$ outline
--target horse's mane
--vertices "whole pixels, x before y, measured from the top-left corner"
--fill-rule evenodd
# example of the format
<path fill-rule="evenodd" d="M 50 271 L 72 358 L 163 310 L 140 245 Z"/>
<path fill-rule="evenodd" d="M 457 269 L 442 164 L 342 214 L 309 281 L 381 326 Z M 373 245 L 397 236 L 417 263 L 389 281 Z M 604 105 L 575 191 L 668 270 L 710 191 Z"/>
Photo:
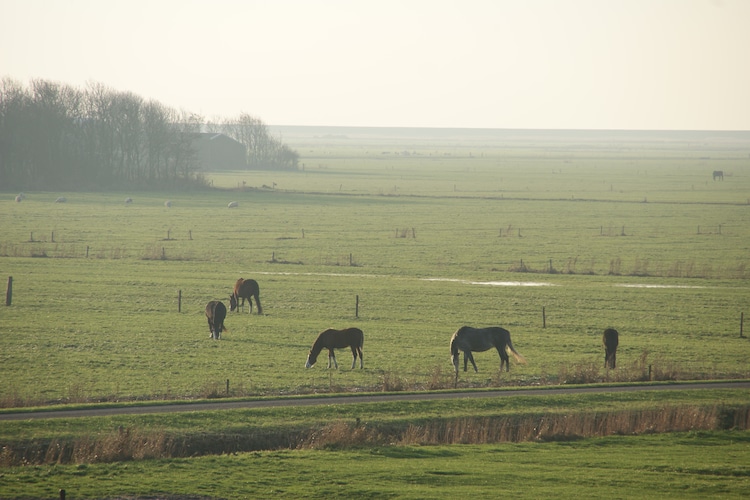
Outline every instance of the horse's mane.
<path fill-rule="evenodd" d="M 311 350 L 313 352 L 320 352 L 323 348 L 323 337 L 322 333 L 318 335 L 318 336 L 314 342 L 312 347 Z"/>

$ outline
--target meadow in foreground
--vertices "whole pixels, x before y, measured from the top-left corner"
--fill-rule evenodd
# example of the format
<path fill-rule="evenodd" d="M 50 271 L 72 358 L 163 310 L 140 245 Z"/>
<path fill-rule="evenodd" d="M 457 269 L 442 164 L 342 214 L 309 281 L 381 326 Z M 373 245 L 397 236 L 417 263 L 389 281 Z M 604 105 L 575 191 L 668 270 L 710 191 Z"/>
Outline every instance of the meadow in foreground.
<path fill-rule="evenodd" d="M 74 498 L 269 498 L 422 498 L 493 497 L 508 495 L 518 498 L 600 498 L 614 496 L 620 498 L 742 498 L 750 486 L 746 465 L 750 457 L 750 437 L 747 432 L 723 431 L 630 437 L 615 436 L 570 442 L 512 443 L 493 445 L 407 446 L 346 450 L 294 450 L 250 453 L 174 460 L 154 460 L 107 464 L 9 468 L 0 477 L 0 492 L 8 498 L 54 498 L 61 487 Z"/>

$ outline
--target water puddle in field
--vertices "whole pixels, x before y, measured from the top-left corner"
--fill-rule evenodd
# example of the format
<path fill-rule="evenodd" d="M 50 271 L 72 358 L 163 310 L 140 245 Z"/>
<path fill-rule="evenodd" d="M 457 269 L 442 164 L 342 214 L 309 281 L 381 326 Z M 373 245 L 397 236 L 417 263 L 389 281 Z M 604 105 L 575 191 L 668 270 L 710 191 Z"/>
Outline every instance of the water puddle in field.
<path fill-rule="evenodd" d="M 531 287 L 554 286 L 558 286 L 551 283 L 541 282 L 507 281 L 476 281 L 460 279 L 446 278 L 421 278 L 422 281 L 428 281 L 451 282 L 473 285 L 495 286 L 518 287 Z M 269 275 L 296 276 L 318 276 L 341 277 L 379 278 L 389 277 L 384 275 L 349 273 L 318 273 L 312 272 L 308 273 L 288 272 L 258 272 L 254 274 Z"/>
<path fill-rule="evenodd" d="M 385 275 L 365 274 L 351 273 L 327 273 L 305 272 L 264 272 L 255 272 L 252 274 L 267 275 L 290 276 L 317 276 L 340 277 L 352 277 L 375 278 L 379 278 L 388 277 Z M 245 273 L 249 275 L 250 273 Z"/>
<path fill-rule="evenodd" d="M 419 278 L 423 281 L 449 282 L 472 285 L 508 287 L 553 287 L 562 285 L 545 282 L 521 281 L 476 281 L 463 279 L 449 278 Z M 377 278 L 385 278 L 389 275 L 366 274 L 360 273 L 320 273 L 312 272 L 308 273 L 292 272 L 258 272 L 254 274 L 271 275 L 294 276 L 317 276 L 340 277 Z M 703 289 L 708 287 L 703 286 L 687 285 L 638 284 L 614 284 L 613 287 L 632 288 L 655 289 Z"/>
<path fill-rule="evenodd" d="M 551 283 L 541 282 L 506 281 L 475 281 L 458 279 L 438 278 L 424 278 L 423 281 L 431 281 L 452 282 L 475 285 L 494 286 L 519 287 L 529 287 L 552 286 L 558 286 Z"/>

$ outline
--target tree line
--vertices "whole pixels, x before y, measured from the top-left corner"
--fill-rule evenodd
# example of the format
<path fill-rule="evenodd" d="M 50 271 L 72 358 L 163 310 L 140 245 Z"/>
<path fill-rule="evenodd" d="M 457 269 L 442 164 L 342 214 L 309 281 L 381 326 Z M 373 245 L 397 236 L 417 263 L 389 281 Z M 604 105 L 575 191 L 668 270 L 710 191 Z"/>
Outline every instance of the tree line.
<path fill-rule="evenodd" d="M 0 83 L 0 186 L 10 189 L 34 189 L 79 190 L 158 185 L 162 187 L 199 185 L 205 183 L 202 174 L 197 171 L 197 154 L 192 145 L 195 135 L 201 132 L 221 132 L 231 137 L 245 146 L 247 168 L 280 169 L 297 169 L 299 155 L 269 133 L 268 128 L 262 121 L 247 114 L 242 114 L 237 118 L 206 123 L 201 116 L 185 111 L 177 111 L 154 100 L 147 100 L 131 92 L 118 91 L 96 82 L 81 88 L 36 78 L 25 85 L 6 77 Z"/>

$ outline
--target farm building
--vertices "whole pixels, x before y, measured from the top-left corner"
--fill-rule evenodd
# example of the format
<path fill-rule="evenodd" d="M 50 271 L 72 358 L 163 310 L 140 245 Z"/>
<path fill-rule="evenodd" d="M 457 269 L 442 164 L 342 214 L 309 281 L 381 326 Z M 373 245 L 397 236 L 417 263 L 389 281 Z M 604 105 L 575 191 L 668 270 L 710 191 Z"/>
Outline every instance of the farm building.
<path fill-rule="evenodd" d="M 191 147 L 197 152 L 197 168 L 202 171 L 223 170 L 234 170 L 247 168 L 245 147 L 239 142 L 221 133 L 197 133 L 193 135 Z"/>

